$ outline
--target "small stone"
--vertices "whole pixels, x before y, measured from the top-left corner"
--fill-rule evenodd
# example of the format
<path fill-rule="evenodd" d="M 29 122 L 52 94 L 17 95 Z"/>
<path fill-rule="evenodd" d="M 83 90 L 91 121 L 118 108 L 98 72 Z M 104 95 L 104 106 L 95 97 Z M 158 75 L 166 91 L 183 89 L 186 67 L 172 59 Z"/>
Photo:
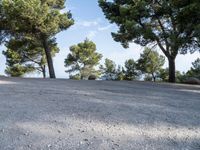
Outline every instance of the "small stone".
<path fill-rule="evenodd" d="M 59 136 L 58 141 L 61 141 L 63 139 L 60 137 Z"/>
<path fill-rule="evenodd" d="M 0 132 L 4 133 L 6 131 L 3 129 L 1 129 Z"/>
<path fill-rule="evenodd" d="M 86 131 L 79 129 L 78 130 L 79 132 L 84 133 Z"/>
<path fill-rule="evenodd" d="M 53 146 L 50 144 L 47 145 L 48 149 L 49 148 Z"/>
<path fill-rule="evenodd" d="M 23 134 L 26 136 L 28 136 L 30 134 L 27 132 Z"/>
<path fill-rule="evenodd" d="M 60 132 L 61 134 L 61 130 L 57 130 L 59 134 Z"/>
<path fill-rule="evenodd" d="M 119 146 L 119 145 L 115 143 L 114 146 L 120 147 Z"/>

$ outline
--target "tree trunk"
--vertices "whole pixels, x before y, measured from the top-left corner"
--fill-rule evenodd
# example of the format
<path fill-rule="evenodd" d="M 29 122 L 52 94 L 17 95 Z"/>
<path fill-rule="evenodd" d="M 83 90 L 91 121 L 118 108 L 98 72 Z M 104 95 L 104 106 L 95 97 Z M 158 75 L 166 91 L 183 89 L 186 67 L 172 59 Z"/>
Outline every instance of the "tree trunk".
<path fill-rule="evenodd" d="M 154 82 L 156 82 L 156 78 L 154 74 L 155 73 L 152 73 L 152 77 Z"/>
<path fill-rule="evenodd" d="M 46 66 L 45 64 L 42 68 L 43 79 L 44 78 L 46 78 Z"/>
<path fill-rule="evenodd" d="M 48 45 L 47 39 L 43 38 L 43 46 L 45 50 L 46 57 L 48 65 L 50 78 L 56 78 L 54 69 L 53 62 L 51 54 L 51 51 Z"/>
<path fill-rule="evenodd" d="M 176 71 L 175 66 L 175 58 L 168 58 L 169 64 L 169 82 L 174 83 L 176 82 L 176 78 L 175 71 Z"/>

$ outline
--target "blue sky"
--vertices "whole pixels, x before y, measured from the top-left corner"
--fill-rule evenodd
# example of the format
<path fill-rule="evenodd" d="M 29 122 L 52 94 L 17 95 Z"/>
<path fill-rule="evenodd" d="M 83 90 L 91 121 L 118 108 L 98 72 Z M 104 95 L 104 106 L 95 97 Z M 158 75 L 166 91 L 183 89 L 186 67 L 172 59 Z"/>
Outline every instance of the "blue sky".
<path fill-rule="evenodd" d="M 144 47 L 134 44 L 130 44 L 130 49 L 124 49 L 121 44 L 114 41 L 111 36 L 111 32 L 117 31 L 117 27 L 113 24 L 110 24 L 105 18 L 101 10 L 98 5 L 97 0 L 67 0 L 66 7 L 69 10 L 71 10 L 74 19 L 76 23 L 66 31 L 62 32 L 57 35 L 57 40 L 60 51 L 54 59 L 54 64 L 57 78 L 66 78 L 69 76 L 65 72 L 66 68 L 64 66 L 64 60 L 69 52 L 69 46 L 73 45 L 83 41 L 86 37 L 96 43 L 97 47 L 97 51 L 102 54 L 103 54 L 104 58 L 108 58 L 114 60 L 118 64 L 122 65 L 126 59 L 132 58 L 136 60 L 138 59 Z M 195 54 L 179 55 L 176 60 L 177 70 L 183 71 L 187 71 L 191 66 L 191 62 L 195 60 L 198 57 L 200 57 L 200 53 L 193 53 Z M 1 65 L 0 70 L 0 74 L 4 74 L 5 64 L 5 60 L 0 51 L 0 63 Z M 31 75 L 27 76 L 41 77 L 41 75 L 37 74 Z M 5 48 L 1 47 L 0 49 L 1 51 Z M 103 59 L 102 61 L 101 63 L 103 63 Z M 166 64 L 165 66 L 167 66 L 167 62 Z"/>

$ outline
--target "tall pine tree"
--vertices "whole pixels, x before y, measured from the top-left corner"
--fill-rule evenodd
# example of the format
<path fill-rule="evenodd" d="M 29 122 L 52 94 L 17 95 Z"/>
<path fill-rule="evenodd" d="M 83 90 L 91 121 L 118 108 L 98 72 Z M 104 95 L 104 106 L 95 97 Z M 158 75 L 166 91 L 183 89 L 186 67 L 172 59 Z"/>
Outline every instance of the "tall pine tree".
<path fill-rule="evenodd" d="M 179 52 L 188 51 L 188 47 L 192 47 L 193 51 L 199 49 L 200 47 L 195 46 L 195 40 L 199 38 L 199 24 L 200 20 L 199 16 L 200 8 L 200 0 L 190 0 L 192 1 L 184 0 L 169 0 L 152 1 L 146 0 L 115 0 L 111 1 L 107 0 L 99 0 L 99 4 L 103 11 L 106 17 L 112 23 L 116 23 L 120 30 L 116 33 L 111 33 L 116 42 L 121 42 L 124 47 L 127 48 L 130 42 L 134 42 L 143 46 L 150 44 L 154 44 L 158 46 L 168 59 L 169 65 L 169 82 L 175 82 L 175 60 Z"/>
<path fill-rule="evenodd" d="M 11 35 L 16 37 L 25 36 L 32 36 L 40 41 L 44 48 L 47 61 L 49 70 L 50 78 L 55 78 L 56 76 L 55 75 L 51 53 L 51 48 L 49 44 L 51 40 L 55 39 L 55 35 L 60 32 L 69 28 L 74 22 L 73 20 L 70 12 L 64 13 L 60 11 L 64 9 L 65 1 L 66 0 L 2 0 L 2 6 L 7 18 L 9 21 L 9 26 L 10 30 L 9 31 Z"/>

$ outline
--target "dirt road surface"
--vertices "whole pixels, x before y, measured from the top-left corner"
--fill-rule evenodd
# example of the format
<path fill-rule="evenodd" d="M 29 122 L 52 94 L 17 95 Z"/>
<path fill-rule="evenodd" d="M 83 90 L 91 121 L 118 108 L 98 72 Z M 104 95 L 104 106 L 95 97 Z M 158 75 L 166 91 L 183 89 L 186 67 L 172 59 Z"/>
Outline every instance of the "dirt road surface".
<path fill-rule="evenodd" d="M 0 150 L 200 150 L 200 86 L 194 86 L 147 83 L 143 82 L 135 82 L 89 81 L 55 80 L 7 78 L 0 77 Z"/>

